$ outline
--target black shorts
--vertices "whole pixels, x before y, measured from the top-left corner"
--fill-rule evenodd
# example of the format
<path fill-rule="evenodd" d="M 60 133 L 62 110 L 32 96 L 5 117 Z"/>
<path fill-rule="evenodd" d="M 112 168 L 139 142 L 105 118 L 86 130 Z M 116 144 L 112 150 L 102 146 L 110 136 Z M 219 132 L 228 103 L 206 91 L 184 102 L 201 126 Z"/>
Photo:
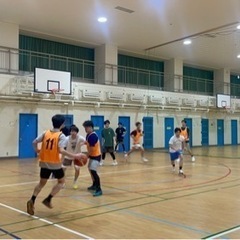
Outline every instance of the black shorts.
<path fill-rule="evenodd" d="M 50 175 L 53 174 L 54 178 L 59 179 L 63 178 L 64 176 L 64 172 L 62 168 L 58 169 L 53 169 L 41 168 L 40 173 L 40 177 L 44 179 L 49 179 Z"/>
<path fill-rule="evenodd" d="M 114 148 L 112 147 L 111 147 L 105 146 L 107 147 L 103 147 L 102 152 L 105 153 L 110 152 L 108 153 L 114 152 Z"/>

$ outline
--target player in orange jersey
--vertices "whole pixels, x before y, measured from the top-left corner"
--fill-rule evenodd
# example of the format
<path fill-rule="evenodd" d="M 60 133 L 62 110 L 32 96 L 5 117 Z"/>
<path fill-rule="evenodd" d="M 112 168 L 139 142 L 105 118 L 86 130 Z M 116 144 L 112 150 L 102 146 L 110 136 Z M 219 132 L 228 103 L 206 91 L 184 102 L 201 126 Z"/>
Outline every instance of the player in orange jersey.
<path fill-rule="evenodd" d="M 192 161 L 194 162 L 195 160 L 195 158 L 191 150 L 189 142 L 190 131 L 186 124 L 186 120 L 182 120 L 181 123 L 182 124 L 181 129 L 181 136 L 183 136 L 185 140 L 185 146 L 186 146 L 184 150 L 186 150 L 191 156 Z"/>
<path fill-rule="evenodd" d="M 101 155 L 101 148 L 98 136 L 94 130 L 94 125 L 92 121 L 88 120 L 83 123 L 83 127 L 85 128 L 85 132 L 87 133 L 86 138 L 86 142 L 88 153 L 89 161 L 88 165 L 88 169 L 92 179 L 92 184 L 88 189 L 89 191 L 93 191 L 93 196 L 96 197 L 103 195 L 100 182 L 100 178 L 97 172 L 99 165 L 100 167 Z"/>
<path fill-rule="evenodd" d="M 60 154 L 66 155 L 66 156 L 79 159 L 82 153 L 77 154 L 73 154 L 65 150 L 64 150 L 66 138 L 64 134 L 60 131 L 64 125 L 65 119 L 63 115 L 56 115 L 52 117 L 53 129 L 46 131 L 37 137 L 33 142 L 33 146 L 36 152 L 39 153 L 40 178 L 40 181 L 34 189 L 33 194 L 31 198 L 27 203 L 27 211 L 30 215 L 34 215 L 34 206 L 36 198 L 42 189 L 46 184 L 51 174 L 53 174 L 57 181 L 56 185 L 52 189 L 50 193 L 47 198 L 45 198 L 42 202 L 47 208 L 52 208 L 52 204 L 51 201 L 54 196 L 61 190 L 64 184 L 64 172 L 62 166 Z M 41 148 L 42 149 L 38 149 L 38 143 L 42 143 Z"/>
<path fill-rule="evenodd" d="M 133 151 L 140 150 L 141 154 L 142 161 L 146 162 L 149 160 L 144 157 L 144 149 L 141 144 L 141 140 L 143 135 L 143 131 L 141 129 L 141 124 L 140 122 L 136 122 L 135 127 L 136 125 L 136 129 L 132 131 L 130 135 L 133 141 L 133 144 L 131 150 L 127 153 L 125 154 L 125 158 L 129 158 L 128 157 Z"/>

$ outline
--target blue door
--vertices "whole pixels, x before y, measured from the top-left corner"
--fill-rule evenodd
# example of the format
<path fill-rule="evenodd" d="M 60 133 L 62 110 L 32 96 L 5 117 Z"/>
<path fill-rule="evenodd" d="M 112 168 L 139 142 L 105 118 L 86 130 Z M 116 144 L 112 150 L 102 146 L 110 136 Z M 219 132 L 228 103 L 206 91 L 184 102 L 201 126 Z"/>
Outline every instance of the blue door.
<path fill-rule="evenodd" d="M 237 120 L 231 120 L 231 141 L 232 145 L 237 145 L 238 143 L 238 131 Z"/>
<path fill-rule="evenodd" d="M 144 132 L 143 141 L 143 145 L 145 149 L 153 149 L 153 117 L 144 117 L 143 120 L 143 128 Z"/>
<path fill-rule="evenodd" d="M 217 122 L 217 145 L 219 146 L 223 146 L 224 144 L 224 120 L 222 119 L 218 119 Z"/>
<path fill-rule="evenodd" d="M 122 123 L 124 128 L 126 129 L 126 131 L 124 139 L 125 150 L 128 151 L 129 151 L 130 147 L 130 117 L 123 116 L 119 116 L 118 121 Z M 119 145 L 118 150 L 119 152 L 123 152 L 122 145 Z"/>
<path fill-rule="evenodd" d="M 209 144 L 209 120 L 207 119 L 202 119 L 201 124 L 201 137 L 202 141 L 201 139 L 202 146 L 208 146 Z"/>
<path fill-rule="evenodd" d="M 165 134 L 165 148 L 169 148 L 169 141 L 172 136 L 173 136 L 174 132 L 174 118 L 165 118 L 164 122 Z"/>
<path fill-rule="evenodd" d="M 32 158 L 36 157 L 36 154 L 33 148 L 32 144 L 33 140 L 37 137 L 38 130 L 38 115 L 36 114 L 30 114 L 20 113 L 19 116 L 19 152 L 18 154 L 19 158 Z"/>
<path fill-rule="evenodd" d="M 97 134 L 101 143 L 102 143 L 102 141 L 101 132 L 104 127 L 104 116 L 92 115 L 91 118 L 92 123 L 93 121 L 94 126 L 94 130 Z"/>
<path fill-rule="evenodd" d="M 190 118 L 186 118 L 184 119 L 186 122 L 186 124 L 188 128 L 190 130 L 189 143 L 191 147 L 192 145 L 192 119 Z"/>

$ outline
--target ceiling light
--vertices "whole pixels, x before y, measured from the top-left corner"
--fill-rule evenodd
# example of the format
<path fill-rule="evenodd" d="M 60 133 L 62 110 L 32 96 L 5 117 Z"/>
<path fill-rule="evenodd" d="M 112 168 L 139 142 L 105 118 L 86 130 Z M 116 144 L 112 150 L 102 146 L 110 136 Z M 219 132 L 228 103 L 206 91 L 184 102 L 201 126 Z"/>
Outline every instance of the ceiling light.
<path fill-rule="evenodd" d="M 99 17 L 98 20 L 98 22 L 102 23 L 107 22 L 107 18 L 105 17 Z"/>
<path fill-rule="evenodd" d="M 240 29 L 240 25 L 239 25 L 235 28 Z"/>
<path fill-rule="evenodd" d="M 192 43 L 191 39 L 185 39 L 183 43 L 185 45 L 190 45 Z"/>
<path fill-rule="evenodd" d="M 237 54 L 237 58 L 240 58 L 240 53 L 238 56 Z"/>

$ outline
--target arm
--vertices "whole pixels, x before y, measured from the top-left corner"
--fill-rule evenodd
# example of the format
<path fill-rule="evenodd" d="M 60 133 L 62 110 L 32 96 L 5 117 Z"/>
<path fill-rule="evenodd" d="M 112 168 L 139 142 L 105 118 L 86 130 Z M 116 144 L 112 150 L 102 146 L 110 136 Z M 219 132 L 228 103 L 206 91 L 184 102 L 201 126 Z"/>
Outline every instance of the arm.
<path fill-rule="evenodd" d="M 40 152 L 40 149 L 38 147 L 38 143 L 42 142 L 45 134 L 45 132 L 40 135 L 35 139 L 34 140 L 32 144 L 35 152 L 38 153 Z"/>

